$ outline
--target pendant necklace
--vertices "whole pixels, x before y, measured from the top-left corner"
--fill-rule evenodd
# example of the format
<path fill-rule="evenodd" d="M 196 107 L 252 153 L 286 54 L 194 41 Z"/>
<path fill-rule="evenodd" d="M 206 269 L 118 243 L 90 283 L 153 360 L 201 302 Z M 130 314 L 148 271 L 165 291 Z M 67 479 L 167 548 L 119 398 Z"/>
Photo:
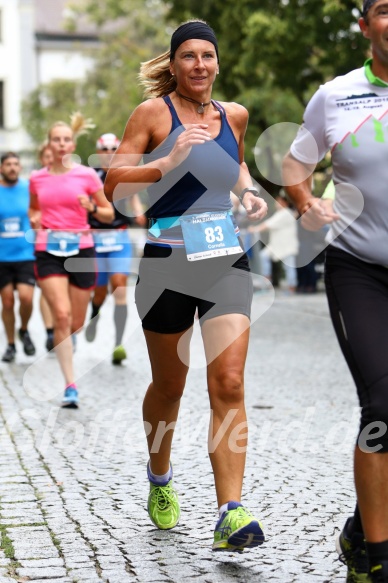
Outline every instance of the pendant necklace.
<path fill-rule="evenodd" d="M 197 111 L 198 112 L 196 113 L 203 114 L 205 110 L 204 108 L 209 105 L 210 105 L 211 101 L 204 103 L 199 101 L 183 95 L 176 89 L 175 90 L 176 94 L 180 97 L 190 102 L 194 103 L 198 105 Z"/>

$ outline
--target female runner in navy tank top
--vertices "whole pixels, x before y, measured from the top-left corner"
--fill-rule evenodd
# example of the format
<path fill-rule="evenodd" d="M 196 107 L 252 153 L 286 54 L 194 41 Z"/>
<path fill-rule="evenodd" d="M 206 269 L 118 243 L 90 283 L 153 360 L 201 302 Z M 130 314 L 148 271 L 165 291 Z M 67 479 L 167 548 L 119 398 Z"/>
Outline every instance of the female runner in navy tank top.
<path fill-rule="evenodd" d="M 141 77 L 151 98 L 138 106 L 128 121 L 121 144 L 113 159 L 105 183 L 105 193 L 109 200 L 127 197 L 147 187 L 149 196 L 149 229 L 136 290 L 136 303 L 142 322 L 152 369 L 152 379 L 142 405 L 149 451 L 148 476 L 150 483 L 148 510 L 152 522 L 160 529 L 171 529 L 177 524 L 180 514 L 178 495 L 173 484 L 170 457 L 174 425 L 176 421 L 189 367 L 189 347 L 196 310 L 199 318 L 207 362 L 207 380 L 212 416 L 211 437 L 222 435 L 219 443 L 209 451 L 214 477 L 219 513 L 214 533 L 213 550 L 239 550 L 260 545 L 264 540 L 261 523 L 240 503 L 246 452 L 246 421 L 243 379 L 248 343 L 252 286 L 248 262 L 231 215 L 230 190 L 240 197 L 249 217 L 256 220 L 266 216 L 267 206 L 254 187 L 244 160 L 244 139 L 248 118 L 246 109 L 235 103 L 219 103 L 211 99 L 212 86 L 219 71 L 218 47 L 214 32 L 204 21 L 191 21 L 179 26 L 172 36 L 170 51 L 142 66 Z M 238 435 L 238 447 L 232 438 L 244 425 L 244 436 Z M 170 427 L 161 438 L 160 427 Z"/>

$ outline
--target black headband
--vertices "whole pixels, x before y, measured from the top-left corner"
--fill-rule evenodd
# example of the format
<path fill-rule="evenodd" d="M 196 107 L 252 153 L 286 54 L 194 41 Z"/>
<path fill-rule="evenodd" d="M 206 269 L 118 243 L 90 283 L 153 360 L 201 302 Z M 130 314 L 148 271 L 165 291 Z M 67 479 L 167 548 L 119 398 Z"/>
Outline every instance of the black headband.
<path fill-rule="evenodd" d="M 364 0 L 363 3 L 363 16 L 365 16 L 370 9 L 375 3 L 378 0 Z"/>
<path fill-rule="evenodd" d="M 174 60 L 175 53 L 179 46 L 184 42 L 191 39 L 199 39 L 209 41 L 214 45 L 217 57 L 217 61 L 219 61 L 218 48 L 217 40 L 214 32 L 212 28 L 203 22 L 193 21 L 195 22 L 189 22 L 182 25 L 175 30 L 171 38 L 170 53 L 170 60 Z"/>

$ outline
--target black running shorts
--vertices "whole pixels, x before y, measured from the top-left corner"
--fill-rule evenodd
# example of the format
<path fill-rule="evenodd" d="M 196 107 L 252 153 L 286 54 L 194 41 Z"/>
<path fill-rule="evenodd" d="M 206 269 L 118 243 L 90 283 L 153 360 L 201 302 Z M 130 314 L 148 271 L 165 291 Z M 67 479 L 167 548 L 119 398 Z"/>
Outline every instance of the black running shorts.
<path fill-rule="evenodd" d="M 185 250 L 181 248 L 175 249 L 146 244 L 139 268 L 139 276 L 135 294 L 136 304 L 144 329 L 160 333 L 176 333 L 184 331 L 193 325 L 196 309 L 201 324 L 208 319 L 227 314 L 242 314 L 250 318 L 253 289 L 248 259 L 246 253 L 192 262 L 187 261 Z"/>
<path fill-rule="evenodd" d="M 11 284 L 15 285 L 20 284 L 35 285 L 34 261 L 29 261 L 5 262 L 0 262 L 0 289 L 4 288 L 6 285 Z"/>
<path fill-rule="evenodd" d="M 58 276 L 59 277 L 68 277 L 70 284 L 81 289 L 91 289 L 95 287 L 96 279 L 96 267 L 95 262 L 87 261 L 87 270 L 83 271 L 82 270 L 71 272 L 66 269 L 65 264 L 66 260 L 76 258 L 89 260 L 95 258 L 95 251 L 93 246 L 89 248 L 80 249 L 78 254 L 70 258 L 66 257 L 59 257 L 51 254 L 45 251 L 36 251 L 36 262 L 35 266 L 36 278 L 38 281 L 50 277 Z M 94 269 L 92 271 L 89 265 L 93 265 Z"/>

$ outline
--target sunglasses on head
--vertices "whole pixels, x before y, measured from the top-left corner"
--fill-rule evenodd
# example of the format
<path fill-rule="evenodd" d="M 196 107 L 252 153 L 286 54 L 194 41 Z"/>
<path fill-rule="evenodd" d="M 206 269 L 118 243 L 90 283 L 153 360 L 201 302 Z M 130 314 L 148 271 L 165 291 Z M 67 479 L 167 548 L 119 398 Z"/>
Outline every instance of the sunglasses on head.
<path fill-rule="evenodd" d="M 102 151 L 116 151 L 118 147 L 114 146 L 109 148 L 107 147 L 103 147 L 99 149 Z"/>

